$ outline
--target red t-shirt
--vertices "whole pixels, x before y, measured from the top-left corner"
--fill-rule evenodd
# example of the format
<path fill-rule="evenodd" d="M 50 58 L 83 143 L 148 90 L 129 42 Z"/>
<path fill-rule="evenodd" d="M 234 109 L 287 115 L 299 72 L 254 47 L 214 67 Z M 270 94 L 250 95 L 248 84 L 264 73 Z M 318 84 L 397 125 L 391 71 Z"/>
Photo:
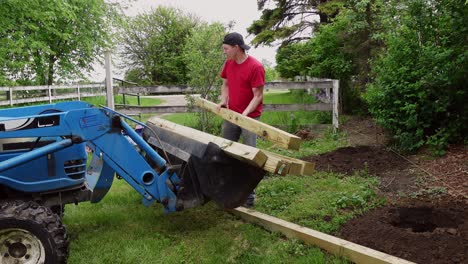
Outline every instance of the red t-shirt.
<path fill-rule="evenodd" d="M 265 71 L 263 65 L 253 57 L 249 56 L 242 64 L 238 64 L 233 60 L 227 60 L 224 65 L 221 74 L 222 79 L 227 79 L 229 100 L 228 105 L 230 109 L 241 114 L 247 107 L 254 96 L 252 89 L 264 86 L 265 82 Z M 255 110 L 248 115 L 248 116 L 253 118 L 261 116 L 262 107 L 262 103 L 260 103 Z"/>

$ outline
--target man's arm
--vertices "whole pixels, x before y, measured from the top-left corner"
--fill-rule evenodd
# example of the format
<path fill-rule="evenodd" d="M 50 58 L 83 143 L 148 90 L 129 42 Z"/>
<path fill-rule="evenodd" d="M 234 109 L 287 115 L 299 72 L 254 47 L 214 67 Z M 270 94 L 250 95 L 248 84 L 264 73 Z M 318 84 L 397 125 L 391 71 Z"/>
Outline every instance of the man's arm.
<path fill-rule="evenodd" d="M 220 94 L 221 99 L 219 104 L 218 105 L 218 110 L 223 107 L 228 108 L 229 95 L 228 90 L 228 86 L 227 79 L 223 79 L 223 83 L 221 87 L 221 96 Z"/>
<path fill-rule="evenodd" d="M 257 87 L 252 89 L 254 95 L 252 99 L 247 107 L 243 112 L 242 115 L 246 116 L 255 110 L 259 104 L 263 101 L 263 86 L 259 87 Z"/>

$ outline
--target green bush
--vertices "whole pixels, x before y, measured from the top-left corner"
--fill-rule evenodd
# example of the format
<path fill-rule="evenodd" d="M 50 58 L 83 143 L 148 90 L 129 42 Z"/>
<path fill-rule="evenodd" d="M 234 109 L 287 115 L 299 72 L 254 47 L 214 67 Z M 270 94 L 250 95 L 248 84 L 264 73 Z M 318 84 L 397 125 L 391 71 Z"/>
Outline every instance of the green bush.
<path fill-rule="evenodd" d="M 450 143 L 463 141 L 468 133 L 468 121 L 466 81 L 466 75 L 468 68 L 466 42 L 468 18 L 467 13 L 467 6 L 455 1 L 434 1 L 433 5 L 421 0 L 413 1 L 403 1 L 404 8 L 394 12 L 399 14 L 399 19 L 394 18 L 387 24 L 389 28 L 383 38 L 387 46 L 385 53 L 374 63 L 373 72 L 376 80 L 370 85 L 365 98 L 369 105 L 369 110 L 380 124 L 394 135 L 395 143 L 401 150 L 412 151 L 424 145 L 432 146 L 436 154 L 442 154 L 446 146 Z M 388 14 L 392 14 L 391 9 Z"/>

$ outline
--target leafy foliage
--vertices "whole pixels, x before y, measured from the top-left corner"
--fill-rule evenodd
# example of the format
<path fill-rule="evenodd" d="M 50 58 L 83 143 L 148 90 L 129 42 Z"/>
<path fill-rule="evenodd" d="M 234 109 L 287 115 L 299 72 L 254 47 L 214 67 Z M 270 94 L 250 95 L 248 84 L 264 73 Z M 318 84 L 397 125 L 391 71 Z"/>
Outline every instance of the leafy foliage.
<path fill-rule="evenodd" d="M 270 82 L 275 81 L 279 79 L 279 74 L 277 70 L 276 70 L 274 66 L 272 66 L 271 62 L 270 62 L 266 60 L 262 60 L 262 63 L 264 67 L 265 71 L 265 80 L 266 82 Z"/>
<path fill-rule="evenodd" d="M 263 0 L 258 0 L 258 9 L 262 11 L 260 19 L 254 21 L 247 30 L 251 34 L 256 35 L 252 42 L 256 45 L 265 44 L 270 44 L 278 40 L 284 45 L 286 44 L 309 39 L 313 28 L 317 22 L 315 16 L 319 16 L 319 22 L 326 23 L 329 19 L 329 14 L 321 11 L 320 5 L 330 1 L 324 0 L 298 0 L 294 1 L 278 0 L 271 1 Z"/>
<path fill-rule="evenodd" d="M 194 29 L 199 23 L 199 19 L 189 14 L 185 14 L 179 9 L 161 6 L 146 13 L 139 15 L 134 18 L 130 18 L 124 32 L 122 48 L 122 54 L 125 60 L 125 65 L 130 68 L 127 77 L 131 77 L 133 81 L 137 81 L 149 84 L 186 84 L 187 80 L 187 68 L 184 58 L 184 50 L 187 40 L 192 34 Z"/>
<path fill-rule="evenodd" d="M 217 100 L 219 95 L 219 89 L 217 89 L 221 84 L 221 78 L 218 77 L 225 59 L 221 49 L 222 39 L 226 33 L 223 25 L 216 23 L 211 25 L 203 24 L 197 27 L 197 29 L 187 41 L 184 50 L 184 56 L 188 70 L 188 84 L 197 88 L 203 98 L 206 98 L 213 101 Z"/>
<path fill-rule="evenodd" d="M 373 70 L 375 80 L 370 86 L 366 97 L 371 112 L 380 124 L 392 132 L 397 145 L 404 150 L 414 150 L 426 144 L 430 144 L 437 151 L 443 150 L 449 143 L 462 140 L 468 133 L 468 111 L 466 105 L 468 97 L 466 89 L 466 73 L 468 69 L 466 42 L 466 38 L 468 31 L 468 7 L 457 1 L 436 1 L 408 0 L 391 5 L 387 12 L 388 16 L 386 22 L 387 32 L 381 36 L 387 45 L 385 52 L 375 63 Z"/>
<path fill-rule="evenodd" d="M 108 47 L 111 43 L 110 27 L 117 19 L 117 15 L 120 11 L 119 5 L 111 5 L 102 0 L 66 1 L 61 0 L 47 1 L 32 0 L 28 1 L 4 0 L 0 6 L 0 62 L 0 66 L 4 72 L 0 74 L 0 82 L 4 83 L 8 80 L 26 84 L 52 84 L 55 80 L 57 75 L 63 78 L 69 78 L 81 76 L 81 71 L 91 69 L 91 64 L 98 55 L 102 53 L 102 49 Z"/>
<path fill-rule="evenodd" d="M 356 109 L 359 102 L 359 94 L 354 90 L 358 89 L 353 85 L 352 80 L 353 76 L 357 74 L 359 67 L 354 63 L 355 59 L 355 51 L 348 49 L 350 38 L 346 37 L 349 33 L 349 26 L 351 23 L 349 18 L 351 11 L 343 10 L 333 21 L 333 23 L 321 25 L 317 30 L 315 37 L 306 42 L 296 43 L 281 47 L 277 54 L 277 69 L 281 76 L 288 78 L 292 78 L 296 76 L 310 76 L 324 78 L 339 79 L 341 91 L 340 97 L 343 98 L 342 105 L 345 112 L 351 112 Z"/>
<path fill-rule="evenodd" d="M 188 84 L 196 89 L 196 93 L 209 100 L 217 102 L 220 92 L 219 88 L 221 84 L 221 78 L 218 77 L 225 58 L 224 58 L 221 48 L 222 40 L 225 34 L 225 28 L 219 23 L 209 25 L 205 24 L 200 25 L 190 38 L 187 41 L 184 50 L 184 56 L 188 71 Z M 210 133 L 215 133 L 219 132 L 219 125 L 213 117 L 215 115 L 207 111 L 195 113 L 200 121 L 198 129 Z M 189 96 L 189 105 L 193 105 L 191 96 Z"/>

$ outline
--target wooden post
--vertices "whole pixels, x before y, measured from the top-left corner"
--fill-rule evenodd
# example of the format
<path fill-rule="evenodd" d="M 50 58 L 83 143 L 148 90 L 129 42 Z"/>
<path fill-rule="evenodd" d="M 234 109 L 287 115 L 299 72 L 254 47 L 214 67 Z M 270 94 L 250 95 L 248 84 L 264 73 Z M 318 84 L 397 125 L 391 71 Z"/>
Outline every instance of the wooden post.
<path fill-rule="evenodd" d="M 48 86 L 48 92 L 49 100 L 49 104 L 53 103 L 52 102 L 52 95 L 51 88 L 48 84 L 47 88 Z"/>
<path fill-rule="evenodd" d="M 338 121 L 339 115 L 339 80 L 333 80 L 333 101 L 332 99 L 333 105 L 333 113 L 332 111 L 333 119 L 333 123 L 334 131 L 336 132 L 339 128 L 339 119 Z"/>
<path fill-rule="evenodd" d="M 13 88 L 11 87 L 9 87 L 9 96 L 10 106 L 13 106 Z"/>
<path fill-rule="evenodd" d="M 80 89 L 79 83 L 78 85 L 77 83 L 77 87 L 78 101 L 80 101 L 81 100 Z"/>
<path fill-rule="evenodd" d="M 111 59 L 111 52 L 106 50 L 105 55 L 105 59 L 106 79 L 106 97 L 107 107 L 113 110 L 115 109 L 115 107 L 113 95 L 112 76 Z"/>

